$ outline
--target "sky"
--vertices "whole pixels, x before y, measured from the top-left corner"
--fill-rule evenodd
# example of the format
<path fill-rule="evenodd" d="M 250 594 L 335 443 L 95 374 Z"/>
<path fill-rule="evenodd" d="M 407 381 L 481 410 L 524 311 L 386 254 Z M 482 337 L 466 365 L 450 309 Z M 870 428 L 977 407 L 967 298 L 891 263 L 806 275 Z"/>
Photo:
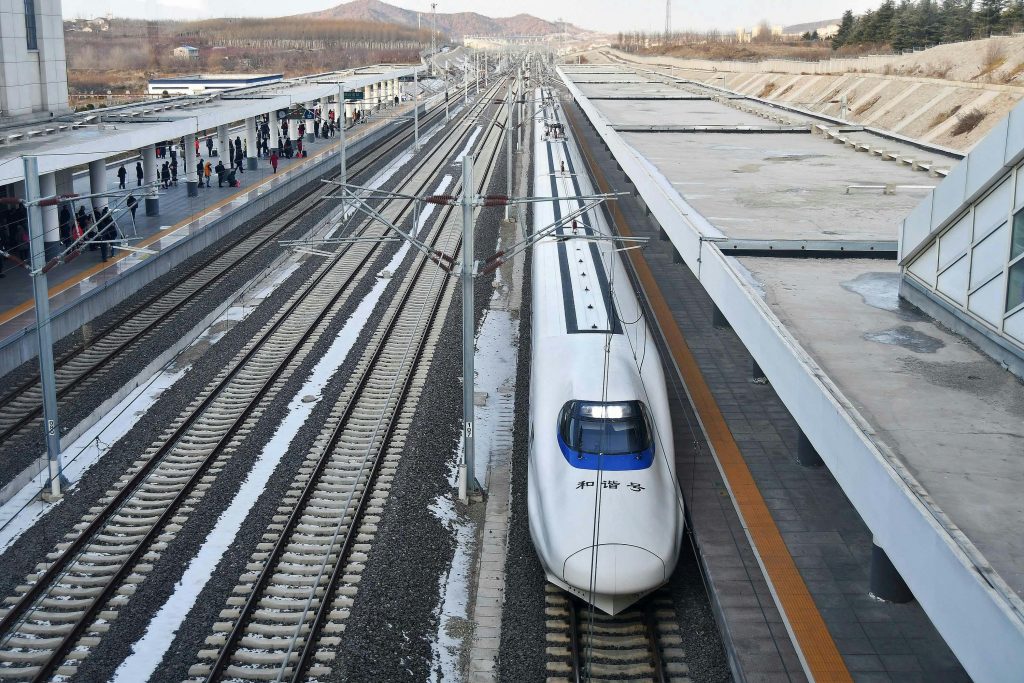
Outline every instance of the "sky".
<path fill-rule="evenodd" d="M 437 12 L 473 11 L 495 17 L 523 12 L 549 20 L 563 19 L 585 28 L 608 32 L 637 29 L 646 30 L 663 30 L 666 0 L 517 0 L 513 4 L 506 0 L 437 0 Z M 881 0 L 698 0 L 672 0 L 673 27 L 677 30 L 688 28 L 703 30 L 714 28 L 731 31 L 740 26 L 753 26 L 765 19 L 774 24 L 787 25 L 836 18 L 847 8 L 859 12 L 880 4 Z M 236 4 L 214 0 L 63 0 L 64 18 L 88 18 L 111 13 L 115 16 L 186 19 L 232 16 L 276 16 L 322 10 L 339 4 L 340 0 L 256 0 Z M 418 11 L 430 12 L 430 0 L 389 0 L 391 4 Z"/>

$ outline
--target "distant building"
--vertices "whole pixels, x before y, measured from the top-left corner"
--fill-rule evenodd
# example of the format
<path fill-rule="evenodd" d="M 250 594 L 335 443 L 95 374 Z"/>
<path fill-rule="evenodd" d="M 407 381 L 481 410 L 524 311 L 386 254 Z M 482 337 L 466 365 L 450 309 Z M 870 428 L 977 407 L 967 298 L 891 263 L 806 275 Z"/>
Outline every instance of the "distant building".
<path fill-rule="evenodd" d="M 780 26 L 773 26 L 759 25 L 752 28 L 741 27 L 737 28 L 736 32 L 737 42 L 744 43 L 748 43 L 757 40 L 764 40 L 766 32 L 770 30 L 770 37 L 781 38 L 783 34 L 783 28 Z"/>
<path fill-rule="evenodd" d="M 63 28 L 60 3 L 52 0 L 20 0 L 4 3 L 3 28 L 0 32 L 0 118 L 29 116 L 43 114 L 63 114 L 69 111 L 66 61 Z"/>
<path fill-rule="evenodd" d="M 199 59 L 199 49 L 192 46 L 179 46 L 173 50 L 173 56 L 182 59 Z"/>
<path fill-rule="evenodd" d="M 153 79 L 148 82 L 148 94 L 153 95 L 162 95 L 166 93 L 171 96 L 188 95 L 196 95 L 209 92 L 217 92 L 229 89 L 276 83 L 282 80 L 284 74 L 197 74 L 185 76 Z"/>
<path fill-rule="evenodd" d="M 797 38 L 802 36 L 807 33 L 812 33 L 817 32 L 818 37 L 823 39 L 832 38 L 839 30 L 841 19 L 833 19 L 794 25 L 783 27 L 782 32 L 783 36 L 789 38 Z"/>

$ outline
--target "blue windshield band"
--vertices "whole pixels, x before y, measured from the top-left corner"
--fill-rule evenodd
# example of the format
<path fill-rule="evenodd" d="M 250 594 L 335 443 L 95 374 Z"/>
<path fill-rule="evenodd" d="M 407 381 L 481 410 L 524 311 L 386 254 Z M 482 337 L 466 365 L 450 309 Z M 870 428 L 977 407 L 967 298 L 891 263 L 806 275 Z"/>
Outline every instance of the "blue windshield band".
<path fill-rule="evenodd" d="M 653 444 L 642 452 L 636 453 L 605 455 L 572 450 L 565 442 L 559 434 L 557 438 L 560 449 L 567 462 L 574 468 L 587 470 L 622 471 L 640 470 L 647 469 L 653 464 L 654 456 L 654 448 Z"/>

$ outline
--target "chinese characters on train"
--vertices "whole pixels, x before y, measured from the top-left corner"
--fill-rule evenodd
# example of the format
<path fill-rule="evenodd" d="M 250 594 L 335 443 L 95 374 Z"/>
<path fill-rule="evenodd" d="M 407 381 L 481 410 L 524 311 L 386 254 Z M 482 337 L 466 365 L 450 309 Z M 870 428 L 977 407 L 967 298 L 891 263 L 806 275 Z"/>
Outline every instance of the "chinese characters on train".
<path fill-rule="evenodd" d="M 645 487 L 638 483 L 634 482 L 625 483 L 612 480 L 604 480 L 600 482 L 603 489 L 619 489 L 620 487 L 635 492 L 643 491 Z M 580 490 L 594 487 L 596 485 L 594 481 L 579 481 L 575 489 Z"/>

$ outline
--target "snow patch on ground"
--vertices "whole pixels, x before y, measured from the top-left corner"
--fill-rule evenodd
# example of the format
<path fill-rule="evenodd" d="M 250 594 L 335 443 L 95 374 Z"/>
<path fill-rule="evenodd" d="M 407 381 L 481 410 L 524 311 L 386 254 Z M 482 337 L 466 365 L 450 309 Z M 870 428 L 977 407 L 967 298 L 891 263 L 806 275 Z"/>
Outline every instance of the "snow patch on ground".
<path fill-rule="evenodd" d="M 429 682 L 436 683 L 443 681 L 457 681 L 461 678 L 459 665 L 460 655 L 470 635 L 468 628 L 469 615 L 468 611 L 473 552 L 475 548 L 474 530 L 471 523 L 462 520 L 455 507 L 453 496 L 449 495 L 439 496 L 429 508 L 430 512 L 442 522 L 455 537 L 456 547 L 452 563 L 447 574 L 442 576 L 439 581 L 440 600 L 436 614 L 438 621 L 438 631 L 432 645 L 432 661 Z"/>
<path fill-rule="evenodd" d="M 158 399 L 192 368 L 192 362 L 179 366 L 176 356 L 148 380 L 127 395 L 100 420 L 63 451 L 63 474 L 70 489 L 108 452 L 115 443 L 128 433 Z M 50 504 L 37 498 L 48 478 L 48 471 L 44 468 L 13 497 L 0 507 L 0 553 L 5 552 L 24 532 L 61 503 L 61 499 Z M 181 353 L 203 344 L 212 346 L 222 339 L 232 327 L 224 322 L 238 323 L 245 319 L 289 277 L 293 274 L 301 263 L 295 262 L 281 269 L 259 289 L 252 293 L 239 298 L 240 302 L 229 307 Z"/>
<path fill-rule="evenodd" d="M 476 371 L 476 394 L 487 393 L 486 404 L 477 406 L 475 412 L 475 458 L 476 476 L 482 487 L 487 488 L 488 480 L 490 455 L 497 447 L 497 440 L 508 430 L 508 426 L 502 424 L 502 407 L 498 400 L 500 392 L 514 390 L 518 341 L 516 324 L 508 310 L 490 309 L 485 312 L 477 342 L 475 367 Z"/>
<path fill-rule="evenodd" d="M 461 166 L 461 160 L 465 155 L 469 154 L 475 143 L 482 131 L 482 127 L 478 125 L 474 130 L 462 151 L 459 154 L 455 163 Z"/>
<path fill-rule="evenodd" d="M 378 279 L 340 331 L 331 346 L 310 373 L 305 383 L 288 405 L 287 413 L 228 507 L 220 516 L 213 530 L 187 568 L 173 593 L 150 622 L 143 637 L 132 645 L 132 653 L 117 669 L 114 680 L 118 683 L 137 683 L 150 678 L 165 655 L 177 632 L 202 591 L 212 577 L 224 554 L 234 541 L 244 521 L 259 498 L 284 455 L 288 452 L 292 441 L 323 397 L 323 389 L 342 365 L 381 298 L 388 284 L 388 279 Z M 315 401 L 303 401 L 306 396 L 313 396 Z"/>

